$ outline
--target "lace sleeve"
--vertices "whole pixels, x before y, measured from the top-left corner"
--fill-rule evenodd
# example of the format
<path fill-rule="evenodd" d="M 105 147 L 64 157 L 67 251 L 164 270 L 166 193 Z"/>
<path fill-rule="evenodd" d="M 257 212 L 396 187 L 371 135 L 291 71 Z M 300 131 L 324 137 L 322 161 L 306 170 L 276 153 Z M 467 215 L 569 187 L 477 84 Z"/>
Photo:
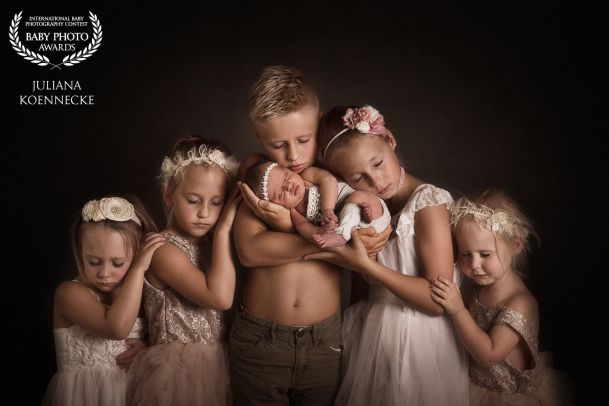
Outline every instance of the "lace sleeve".
<path fill-rule="evenodd" d="M 417 195 L 414 206 L 414 211 L 417 211 L 427 207 L 440 205 L 445 203 L 447 210 L 452 202 L 452 198 L 449 192 L 443 189 L 436 187 L 432 185 L 426 184 L 420 186 L 420 189 L 416 191 Z"/>

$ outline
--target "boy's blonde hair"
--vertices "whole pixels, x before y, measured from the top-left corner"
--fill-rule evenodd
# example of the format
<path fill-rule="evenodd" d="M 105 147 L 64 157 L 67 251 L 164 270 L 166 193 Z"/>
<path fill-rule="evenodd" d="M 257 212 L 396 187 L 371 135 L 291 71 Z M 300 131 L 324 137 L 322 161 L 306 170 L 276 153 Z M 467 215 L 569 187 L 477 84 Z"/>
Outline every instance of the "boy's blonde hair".
<path fill-rule="evenodd" d="M 294 68 L 281 65 L 267 66 L 262 72 L 258 79 L 250 89 L 248 101 L 248 107 L 249 115 L 252 120 L 265 121 L 293 112 L 308 104 L 310 104 L 319 109 L 319 102 L 315 90 L 304 78 L 300 71 Z"/>

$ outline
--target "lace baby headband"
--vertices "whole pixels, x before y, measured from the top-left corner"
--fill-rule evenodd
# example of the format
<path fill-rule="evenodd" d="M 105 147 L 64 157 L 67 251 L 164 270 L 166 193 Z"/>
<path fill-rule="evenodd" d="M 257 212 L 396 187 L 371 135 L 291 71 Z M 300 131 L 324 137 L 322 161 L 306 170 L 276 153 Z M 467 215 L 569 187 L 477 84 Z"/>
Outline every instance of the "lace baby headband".
<path fill-rule="evenodd" d="M 117 197 L 109 197 L 98 200 L 91 200 L 86 203 L 82 209 L 82 217 L 83 221 L 88 222 L 92 221 L 96 222 L 104 220 L 110 220 L 120 222 L 125 222 L 131 220 L 138 224 L 140 226 L 142 225 L 140 220 L 135 213 L 134 207 L 130 202 L 123 198 Z"/>
<path fill-rule="evenodd" d="M 262 180 L 262 189 L 263 199 L 268 201 L 269 199 L 268 188 L 268 184 L 270 173 L 273 168 L 279 164 L 275 162 L 271 162 L 267 167 L 264 172 Z"/>
<path fill-rule="evenodd" d="M 361 108 L 348 108 L 342 118 L 345 128 L 332 137 L 324 149 L 323 156 L 325 158 L 328 149 L 333 142 L 346 132 L 354 129 L 363 134 L 374 134 L 384 136 L 391 135 L 391 132 L 385 127 L 383 116 L 374 108 L 368 105 Z"/>
<path fill-rule="evenodd" d="M 232 156 L 228 156 L 218 149 L 213 149 L 205 145 L 200 145 L 198 148 L 194 147 L 187 151 L 185 156 L 179 151 L 173 158 L 165 157 L 162 163 L 161 170 L 161 176 L 163 181 L 167 181 L 183 171 L 189 164 L 214 166 L 221 169 L 232 176 L 236 176 L 237 171 L 239 164 Z"/>
<path fill-rule="evenodd" d="M 466 219 L 472 219 L 478 226 L 486 228 L 496 233 L 501 233 L 506 235 L 511 238 L 518 234 L 518 226 L 520 222 L 517 219 L 503 211 L 492 209 L 484 205 L 474 203 L 466 198 L 460 198 L 455 203 L 451 211 L 451 225 L 454 229 L 461 220 Z"/>

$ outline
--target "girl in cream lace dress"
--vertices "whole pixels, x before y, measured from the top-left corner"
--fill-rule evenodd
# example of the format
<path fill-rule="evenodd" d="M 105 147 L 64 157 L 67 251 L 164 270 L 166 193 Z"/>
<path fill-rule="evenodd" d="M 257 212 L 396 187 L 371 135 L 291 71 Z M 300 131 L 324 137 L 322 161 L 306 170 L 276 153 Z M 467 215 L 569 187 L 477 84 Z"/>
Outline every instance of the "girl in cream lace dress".
<path fill-rule="evenodd" d="M 235 270 L 230 249 L 230 231 L 240 196 L 235 190 L 227 197 L 237 165 L 233 158 L 227 155 L 221 145 L 209 143 L 198 137 L 188 137 L 177 142 L 171 156 L 164 159 L 161 171 L 163 199 L 168 215 L 168 225 L 163 234 L 168 242 L 153 257 L 150 271 L 146 275 L 144 292 L 146 317 L 148 321 L 150 347 L 140 352 L 129 369 L 128 404 L 133 405 L 229 405 L 230 401 L 227 360 L 224 342 L 224 323 L 222 311 L 231 308 L 235 285 Z M 214 225 L 213 245 L 205 244 L 209 232 Z"/>
<path fill-rule="evenodd" d="M 566 374 L 552 369 L 550 354 L 544 353 L 540 354 L 538 348 L 539 314 L 536 299 L 526 287 L 518 272 L 522 265 L 530 236 L 535 235 L 530 222 L 511 199 L 500 191 L 487 191 L 470 199 L 464 198 L 457 201 L 452 211 L 451 219 L 459 251 L 458 265 L 461 271 L 477 285 L 468 310 L 466 310 L 457 285 L 441 277 L 432 282 L 432 298 L 444 307 L 450 315 L 458 335 L 471 355 L 470 370 L 470 404 L 483 406 L 506 405 L 572 405 L 574 401 L 570 380 Z"/>
<path fill-rule="evenodd" d="M 459 344 L 449 319 L 443 315 L 443 309 L 429 298 L 429 280 L 441 276 L 453 280 L 454 272 L 448 210 L 452 200 L 448 192 L 420 180 L 405 172 L 395 154 L 396 140 L 384 124 L 383 116 L 369 105 L 359 108 L 336 107 L 324 115 L 318 130 L 324 156 L 331 170 L 356 189 L 370 191 L 386 201 L 393 218 L 394 233 L 378 255 L 378 263 L 370 259 L 357 233 L 353 233 L 353 246 L 341 247 L 306 257 L 327 260 L 364 275 L 371 283 L 368 300 L 357 302 L 346 309 L 343 324 L 343 362 L 344 378 L 336 400 L 337 405 L 363 405 L 464 406 L 468 404 L 467 358 Z"/>
<path fill-rule="evenodd" d="M 126 405 L 127 374 L 117 366 L 116 356 L 127 350 L 124 338 L 141 338 L 142 320 L 137 317 L 140 307 L 144 273 L 148 269 L 153 252 L 165 242 L 160 234 L 149 233 L 145 238 L 143 233 L 155 230 L 154 222 L 135 198 L 130 198 L 131 202 L 117 196 L 89 201 L 83 208 L 81 216 L 72 227 L 71 233 L 74 258 L 80 275 L 79 279 L 62 283 L 56 291 L 54 309 L 54 333 L 58 372 L 53 377 L 49 384 L 43 403 L 47 405 Z"/>

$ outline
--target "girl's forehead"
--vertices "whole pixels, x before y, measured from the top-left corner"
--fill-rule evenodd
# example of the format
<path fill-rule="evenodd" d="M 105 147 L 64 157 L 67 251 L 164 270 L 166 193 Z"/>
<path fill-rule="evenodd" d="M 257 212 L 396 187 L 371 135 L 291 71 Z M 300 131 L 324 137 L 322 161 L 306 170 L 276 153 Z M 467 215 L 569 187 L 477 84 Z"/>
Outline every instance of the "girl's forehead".
<path fill-rule="evenodd" d="M 341 153 L 352 155 L 352 154 L 365 155 L 373 155 L 389 147 L 383 139 L 379 136 L 374 135 L 370 136 L 362 136 L 356 137 L 343 144 L 339 145 L 336 149 L 335 153 Z"/>

